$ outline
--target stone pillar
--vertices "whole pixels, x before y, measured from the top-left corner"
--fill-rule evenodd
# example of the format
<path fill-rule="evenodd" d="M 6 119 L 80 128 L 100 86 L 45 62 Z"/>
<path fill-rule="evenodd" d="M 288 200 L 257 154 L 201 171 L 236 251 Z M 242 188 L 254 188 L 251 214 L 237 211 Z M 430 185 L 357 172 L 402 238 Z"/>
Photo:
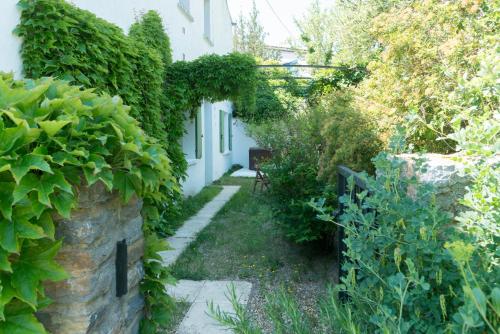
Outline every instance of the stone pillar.
<path fill-rule="evenodd" d="M 419 181 L 423 183 L 428 183 L 433 185 L 436 191 L 436 202 L 442 209 L 456 215 L 463 208 L 456 202 L 465 196 L 466 190 L 466 186 L 470 184 L 471 180 L 466 177 L 463 172 L 465 165 L 458 160 L 459 155 L 446 155 L 429 153 L 427 154 L 401 154 L 396 157 L 402 159 L 405 163 L 402 172 L 403 176 L 408 177 L 416 176 Z M 424 163 L 425 171 L 415 171 L 417 161 L 422 159 L 426 162 Z"/>
<path fill-rule="evenodd" d="M 143 299 L 139 291 L 139 284 L 144 274 L 142 259 L 144 244 L 141 215 L 142 201 L 135 197 L 125 206 L 116 193 L 109 193 L 99 181 L 98 183 L 89 188 L 83 186 L 79 191 L 78 208 L 72 212 L 71 219 L 57 219 L 56 234 L 58 239 L 63 239 L 63 246 L 57 257 L 57 261 L 64 267 L 71 277 L 65 281 L 46 284 L 46 294 L 54 301 L 51 305 L 36 314 L 49 331 L 54 334 L 82 334 L 86 333 L 107 334 L 115 333 L 126 334 L 137 334 L 144 304 Z M 128 293 L 121 297 L 116 297 L 116 274 L 115 265 L 117 242 L 126 239 L 128 247 Z"/>

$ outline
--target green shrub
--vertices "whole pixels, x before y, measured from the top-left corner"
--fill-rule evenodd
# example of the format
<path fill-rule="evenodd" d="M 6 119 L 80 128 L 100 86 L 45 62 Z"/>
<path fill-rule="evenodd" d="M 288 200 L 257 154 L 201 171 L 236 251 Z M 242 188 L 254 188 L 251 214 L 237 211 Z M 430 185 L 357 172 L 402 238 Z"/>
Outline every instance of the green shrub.
<path fill-rule="evenodd" d="M 276 211 L 277 220 L 294 242 L 303 242 L 328 239 L 335 229 L 334 225 L 325 223 L 317 219 L 316 214 L 310 204 L 311 199 L 321 197 L 326 199 L 325 204 L 333 206 L 335 197 L 333 190 L 335 185 L 336 167 L 341 163 L 357 170 L 373 171 L 371 160 L 380 150 L 382 146 L 375 130 L 375 126 L 360 113 L 352 107 L 352 95 L 350 86 L 358 82 L 360 73 L 354 74 L 349 70 L 343 75 L 338 74 L 338 78 L 315 86 L 312 82 L 309 87 L 315 87 L 314 94 L 306 105 L 304 97 L 302 107 L 296 107 L 293 103 L 285 107 L 286 113 L 279 121 L 270 117 L 259 124 L 253 124 L 250 128 L 250 133 L 262 147 L 271 148 L 274 157 L 263 168 L 272 183 L 268 194 Z M 298 95 L 297 87 L 292 86 L 290 95 L 294 96 Z M 257 111 L 263 107 L 257 104 Z M 326 93 L 320 97 L 320 92 Z M 275 89 L 274 94 L 278 93 Z"/>
<path fill-rule="evenodd" d="M 272 159 L 265 163 L 262 168 L 269 178 L 271 185 L 267 195 L 270 199 L 278 222 L 285 231 L 287 236 L 292 240 L 299 243 L 321 239 L 334 230 L 333 225 L 324 223 L 316 218 L 316 214 L 309 204 L 310 198 L 323 196 L 325 189 L 325 184 L 318 181 L 317 176 L 319 167 L 318 163 L 322 141 L 320 133 L 326 114 L 319 110 L 314 110 L 295 116 L 291 116 L 284 120 L 265 123 L 258 126 L 253 126 L 251 132 L 261 147 L 270 148 L 272 152 Z"/>
<path fill-rule="evenodd" d="M 102 182 L 109 191 L 117 190 L 125 203 L 134 195 L 144 198 L 144 216 L 149 218 L 144 226 L 148 247 L 162 248 L 161 242 L 152 240 L 156 202 L 169 203 L 170 195 L 179 191 L 172 173 L 170 163 L 162 147 L 144 133 L 133 118 L 129 116 L 129 107 L 125 106 L 120 98 L 101 95 L 49 78 L 37 80 L 15 81 L 10 76 L 0 75 L 0 178 L 1 182 L 0 233 L 0 272 L 2 287 L 1 293 L 0 333 L 15 333 L 21 328 L 28 328 L 34 333 L 46 333 L 32 313 L 47 304 L 42 283 L 47 280 L 57 281 L 66 278 L 65 271 L 52 260 L 61 244 L 54 236 L 55 228 L 52 217 L 56 213 L 68 219 L 77 202 L 75 187 Z M 153 268 L 156 264 L 147 258 L 145 263 L 147 276 L 141 288 L 148 301 L 164 292 L 164 286 L 170 275 L 162 268 Z M 165 296 L 163 300 L 156 300 L 155 309 L 166 311 L 162 307 L 167 301 Z"/>
<path fill-rule="evenodd" d="M 360 112 L 353 107 L 353 102 L 352 91 L 349 87 L 345 87 L 340 91 L 335 91 L 322 97 L 319 108 L 325 109 L 328 115 L 322 128 L 321 134 L 324 139 L 324 143 L 320 158 L 320 166 L 319 175 L 321 179 L 332 184 L 336 183 L 337 167 L 342 164 L 356 171 L 365 171 L 371 173 L 375 172 L 371 161 L 381 150 L 383 146 L 376 130 L 376 126 L 374 121 L 368 119 Z"/>
<path fill-rule="evenodd" d="M 356 324 L 361 332 L 436 333 L 451 331 L 455 333 L 483 333 L 486 329 L 495 332 L 500 319 L 494 305 L 499 300 L 500 292 L 495 286 L 500 273 L 492 264 L 496 262 L 495 255 L 484 253 L 484 249 L 475 251 L 478 234 L 463 233 L 452 224 L 452 217 L 437 206 L 431 186 L 417 183 L 415 179 L 401 179 L 401 162 L 382 153 L 375 161 L 378 174 L 377 179 L 367 178 L 368 190 L 371 194 L 367 197 L 367 191 L 359 196 L 360 206 L 351 201 L 349 194 L 342 198 L 347 210 L 340 220 L 346 231 L 347 260 L 343 267 L 348 274 L 342 278 L 342 289 L 348 292 L 350 299 L 343 307 L 343 312 L 353 314 L 354 318 L 351 324 Z M 349 326 L 342 329 L 350 333 Z"/>
<path fill-rule="evenodd" d="M 386 143 L 398 125 L 403 125 L 406 129 L 409 137 L 408 141 L 415 149 L 441 153 L 449 153 L 455 150 L 454 143 L 444 137 L 454 131 L 450 124 L 454 117 L 459 113 L 463 106 L 456 101 L 456 93 L 462 89 L 462 82 L 475 77 L 482 71 L 480 64 L 482 50 L 494 49 L 498 56 L 499 28 L 498 9 L 500 5 L 499 0 L 485 1 L 460 1 L 421 0 L 408 2 L 400 1 L 402 5 L 396 6 L 373 19 L 368 26 L 360 27 L 374 38 L 383 52 L 366 66 L 371 75 L 360 84 L 356 97 L 357 108 L 362 112 L 376 121 Z M 477 113 L 481 113 L 491 107 L 487 104 L 483 104 L 472 95 L 465 103 L 478 105 Z"/>
<path fill-rule="evenodd" d="M 323 100 L 324 96 L 327 96 L 338 90 L 342 90 L 349 86 L 354 86 L 361 82 L 367 76 L 366 66 L 349 66 L 341 64 L 337 68 L 326 70 L 316 73 L 314 79 L 309 82 L 305 91 L 309 105 L 314 105 L 319 103 Z"/>

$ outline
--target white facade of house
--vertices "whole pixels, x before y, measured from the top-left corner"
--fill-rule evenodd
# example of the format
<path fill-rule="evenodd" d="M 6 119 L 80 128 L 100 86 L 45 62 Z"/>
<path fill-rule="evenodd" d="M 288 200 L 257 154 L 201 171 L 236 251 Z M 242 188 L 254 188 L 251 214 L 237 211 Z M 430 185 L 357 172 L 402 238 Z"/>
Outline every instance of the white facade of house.
<path fill-rule="evenodd" d="M 150 10 L 156 10 L 162 17 L 167 33 L 170 38 L 174 61 L 181 60 L 191 60 L 206 54 L 225 54 L 233 51 L 232 28 L 232 21 L 226 0 L 74 0 L 69 1 L 78 7 L 88 10 L 123 29 L 126 33 L 139 15 Z M 195 121 L 188 118 L 185 122 L 186 134 L 181 142 L 189 164 L 188 176 L 183 185 L 185 195 L 192 195 L 221 176 L 235 163 L 248 167 L 248 147 L 255 145 L 245 134 L 241 125 L 236 120 L 229 124 L 229 114 L 233 111 L 231 102 L 205 103 L 201 106 L 202 134 L 202 157 L 196 160 L 195 147 Z M 20 13 L 16 6 L 17 0 L 0 0 L 0 71 L 14 72 L 16 78 L 22 77 L 22 63 L 20 55 L 21 40 L 12 33 L 20 18 Z M 220 148 L 220 110 L 224 111 L 224 152 Z M 229 151 L 229 126 L 233 127 L 233 149 Z"/>

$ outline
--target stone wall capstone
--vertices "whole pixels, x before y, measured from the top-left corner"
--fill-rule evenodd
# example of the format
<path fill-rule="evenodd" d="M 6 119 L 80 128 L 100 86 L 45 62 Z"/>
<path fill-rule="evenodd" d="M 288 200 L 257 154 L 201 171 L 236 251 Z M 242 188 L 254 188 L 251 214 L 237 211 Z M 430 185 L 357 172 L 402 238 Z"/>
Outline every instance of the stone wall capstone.
<path fill-rule="evenodd" d="M 81 187 L 78 191 L 79 195 L 78 208 L 72 211 L 71 219 L 56 217 L 56 237 L 63 240 L 63 245 L 56 259 L 69 273 L 70 278 L 62 282 L 46 284 L 46 294 L 54 301 L 51 305 L 37 313 L 39 319 L 52 334 L 82 334 L 86 333 L 99 334 L 136 334 L 142 317 L 144 302 L 139 290 L 139 284 L 144 274 L 142 259 L 144 248 L 141 211 L 142 201 L 134 196 L 127 205 L 122 203 L 117 193 L 111 193 L 99 182 L 90 187 Z M 115 263 L 117 242 L 125 239 L 128 246 L 128 293 L 121 297 L 116 297 L 116 280 Z"/>
<path fill-rule="evenodd" d="M 457 154 L 448 155 L 430 153 L 426 154 L 401 154 L 396 157 L 404 161 L 402 172 L 403 177 L 411 177 L 416 176 L 417 180 L 423 183 L 433 184 L 436 192 L 436 202 L 442 209 L 455 215 L 463 209 L 457 201 L 464 197 L 466 192 L 466 188 L 472 181 L 463 173 L 465 166 L 460 160 Z M 416 171 L 416 165 L 419 160 L 423 160 L 425 168 L 423 171 Z"/>

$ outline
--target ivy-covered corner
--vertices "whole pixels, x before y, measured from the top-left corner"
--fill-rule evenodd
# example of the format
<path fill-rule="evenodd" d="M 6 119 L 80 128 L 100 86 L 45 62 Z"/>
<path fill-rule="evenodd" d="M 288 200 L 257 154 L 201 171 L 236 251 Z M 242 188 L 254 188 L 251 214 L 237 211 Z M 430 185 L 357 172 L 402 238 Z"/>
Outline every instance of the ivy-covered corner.
<path fill-rule="evenodd" d="M 168 196 L 179 191 L 169 160 L 163 148 L 141 130 L 137 122 L 129 114 L 130 107 L 124 105 L 120 98 L 102 95 L 50 78 L 35 80 L 16 81 L 9 75 L 1 74 L 0 79 L 0 179 L 1 187 L 0 228 L 0 333 L 16 333 L 20 327 L 32 333 L 46 333 L 33 313 L 50 303 L 44 294 L 43 282 L 62 280 L 66 278 L 65 270 L 53 260 L 62 242 L 55 238 L 54 214 L 69 218 L 77 200 L 76 187 L 83 184 L 90 185 L 101 181 L 109 191 L 118 191 L 123 201 L 127 202 L 134 194 L 144 199 L 144 232 L 148 241 L 145 263 L 147 275 L 142 284 L 142 290 L 147 301 L 159 312 L 171 302 L 167 296 L 158 297 L 164 292 L 164 286 L 171 278 L 164 268 L 158 265 L 156 251 L 164 247 L 152 231 L 158 216 L 154 203 L 168 201 Z M 148 311 L 145 318 L 150 321 L 149 327 L 158 326 L 153 315 Z"/>

